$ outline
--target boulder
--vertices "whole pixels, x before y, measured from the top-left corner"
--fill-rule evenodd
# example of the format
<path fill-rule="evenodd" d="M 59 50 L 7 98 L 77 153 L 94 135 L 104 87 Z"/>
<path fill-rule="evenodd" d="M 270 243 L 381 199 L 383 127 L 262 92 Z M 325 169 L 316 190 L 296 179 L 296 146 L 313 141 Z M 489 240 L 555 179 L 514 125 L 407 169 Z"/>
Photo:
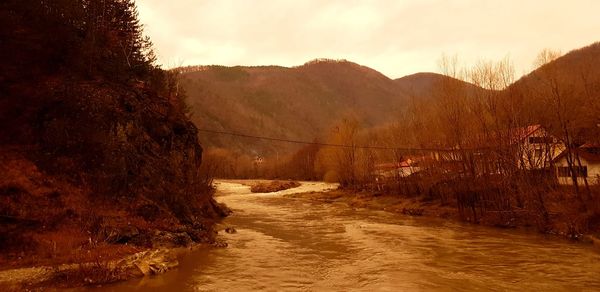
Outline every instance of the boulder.
<path fill-rule="evenodd" d="M 188 233 L 184 232 L 172 232 L 162 231 L 156 230 L 150 239 L 152 247 L 156 248 L 169 247 L 186 247 L 190 245 L 194 242 Z"/>
<path fill-rule="evenodd" d="M 182 229 L 181 231 L 186 233 L 193 241 L 194 242 L 200 243 L 211 242 L 214 238 L 214 234 L 210 231 L 212 230 L 204 230 L 204 229 L 188 227 L 189 228 Z"/>
<path fill-rule="evenodd" d="M 175 253 L 166 249 L 157 249 L 136 254 L 123 260 L 117 264 L 118 267 L 133 276 L 143 276 L 160 274 L 165 272 L 178 266 L 179 264 Z"/>
<path fill-rule="evenodd" d="M 134 226 L 124 226 L 120 227 L 112 226 L 103 226 L 100 231 L 99 235 L 105 242 L 115 244 L 115 243 L 120 244 L 124 244 L 128 242 L 136 237 L 140 234 L 139 230 Z"/>

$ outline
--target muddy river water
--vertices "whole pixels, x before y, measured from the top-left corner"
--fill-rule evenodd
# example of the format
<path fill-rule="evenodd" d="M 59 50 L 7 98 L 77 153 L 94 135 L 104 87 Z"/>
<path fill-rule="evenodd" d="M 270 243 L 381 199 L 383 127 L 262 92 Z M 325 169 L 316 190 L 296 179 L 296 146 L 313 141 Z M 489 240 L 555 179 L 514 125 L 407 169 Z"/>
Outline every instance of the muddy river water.
<path fill-rule="evenodd" d="M 223 224 L 237 228 L 237 233 L 221 235 L 230 244 L 227 248 L 197 250 L 181 259 L 179 268 L 162 275 L 129 281 L 100 289 L 115 291 L 324 291 L 581 291 L 600 291 L 600 254 L 592 247 L 514 230 L 503 230 L 424 218 L 411 218 L 385 212 L 361 209 L 355 211 L 342 204 L 319 204 L 282 196 L 287 193 L 322 190 L 336 186 L 323 183 L 306 183 L 298 188 L 270 194 L 252 194 L 247 186 L 219 180 L 217 200 L 225 203 L 235 211 Z"/>

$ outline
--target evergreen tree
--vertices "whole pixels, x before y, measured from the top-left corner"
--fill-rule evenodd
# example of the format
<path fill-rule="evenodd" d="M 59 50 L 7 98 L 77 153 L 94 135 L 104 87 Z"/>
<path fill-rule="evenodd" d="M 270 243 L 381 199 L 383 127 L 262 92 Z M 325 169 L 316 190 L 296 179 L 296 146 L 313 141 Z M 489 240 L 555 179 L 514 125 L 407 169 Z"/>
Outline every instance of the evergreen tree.
<path fill-rule="evenodd" d="M 156 69 L 154 65 L 155 58 L 150 40 L 143 35 L 143 28 L 138 19 L 138 12 L 134 0 L 8 0 L 0 5 L 0 12 L 3 17 L 0 29 L 0 35 L 12 36 L 3 39 L 0 45 L 0 55 L 7 58 L 14 53 L 16 47 L 23 47 L 22 60 L 36 60 L 34 66 L 47 74 L 59 70 L 83 73 L 89 77 L 125 81 L 133 79 L 149 80 L 151 73 Z M 15 59 L 14 66 L 19 66 Z"/>

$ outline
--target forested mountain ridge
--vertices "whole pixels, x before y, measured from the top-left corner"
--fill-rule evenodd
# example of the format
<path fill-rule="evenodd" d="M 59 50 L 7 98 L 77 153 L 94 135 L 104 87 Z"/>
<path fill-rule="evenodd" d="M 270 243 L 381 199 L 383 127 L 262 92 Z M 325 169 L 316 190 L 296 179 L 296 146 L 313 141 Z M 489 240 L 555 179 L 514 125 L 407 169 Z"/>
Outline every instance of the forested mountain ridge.
<path fill-rule="evenodd" d="M 336 121 L 345 115 L 352 114 L 357 116 L 366 127 L 378 126 L 392 121 L 401 114 L 407 103 L 411 94 L 405 84 L 389 78 L 373 69 L 343 60 L 317 59 L 300 66 L 290 68 L 275 66 L 246 67 L 202 66 L 179 68 L 182 73 L 180 77 L 181 85 L 188 95 L 187 101 L 193 110 L 192 120 L 200 128 L 282 138 L 299 139 L 310 141 L 316 138 L 322 138 Z M 265 155 L 273 155 L 276 149 L 294 149 L 295 145 L 276 144 L 254 140 L 232 138 L 226 136 L 200 133 L 206 146 L 229 148 L 250 154 Z"/>
<path fill-rule="evenodd" d="M 400 120 L 410 104 L 432 105 L 451 87 L 477 99 L 511 95 L 522 103 L 518 110 L 523 117 L 523 123 L 542 123 L 552 116 L 541 112 L 545 108 L 534 105 L 545 102 L 538 99 L 542 92 L 539 85 L 549 82 L 548 75 L 541 72 L 551 72 L 555 75 L 565 75 L 559 81 L 572 86 L 560 90 L 578 91 L 578 96 L 593 100 L 597 84 L 594 80 L 598 75 L 598 43 L 545 61 L 545 65 L 511 83 L 501 85 L 497 84 L 485 90 L 487 80 L 472 80 L 469 76 L 451 77 L 435 73 L 418 73 L 393 80 L 370 68 L 344 60 L 317 59 L 298 67 L 264 66 L 255 67 L 195 66 L 175 69 L 182 72 L 180 79 L 181 85 L 188 95 L 187 101 L 193 110 L 192 120 L 199 128 L 261 136 L 309 140 L 325 137 L 336 121 L 350 113 L 358 117 L 364 127 L 378 127 Z M 273 155 L 277 149 L 284 152 L 298 148 L 293 145 L 213 134 L 200 133 L 207 147 L 221 147 L 253 155 Z M 575 102 L 574 109 L 585 103 Z M 585 137 L 595 134 L 588 129 Z M 593 103 L 592 108 L 598 107 L 597 103 Z"/>
<path fill-rule="evenodd" d="M 542 51 L 535 62 L 539 68 L 524 76 L 509 86 L 505 91 L 521 98 L 524 102 L 523 106 L 532 109 L 531 115 L 537 121 L 545 125 L 556 134 L 562 136 L 567 135 L 573 143 L 578 144 L 589 142 L 600 144 L 600 43 L 595 43 L 588 46 L 573 50 L 563 55 L 557 52 L 546 50 Z"/>
<path fill-rule="evenodd" d="M 421 72 L 394 79 L 397 87 L 405 94 L 413 98 L 426 99 L 433 97 L 438 94 L 443 82 L 452 82 L 454 86 L 460 86 L 468 88 L 472 91 L 482 90 L 482 88 L 467 82 L 450 77 L 439 73 Z"/>

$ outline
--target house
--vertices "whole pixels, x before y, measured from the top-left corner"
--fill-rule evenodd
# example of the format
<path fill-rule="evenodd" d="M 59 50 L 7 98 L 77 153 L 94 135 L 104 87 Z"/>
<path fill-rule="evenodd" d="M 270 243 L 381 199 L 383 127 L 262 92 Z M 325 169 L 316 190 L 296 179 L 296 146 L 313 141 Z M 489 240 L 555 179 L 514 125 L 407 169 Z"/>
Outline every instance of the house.
<path fill-rule="evenodd" d="M 429 154 L 430 158 L 434 161 L 455 162 L 461 162 L 462 160 L 462 156 L 460 151 L 458 147 L 456 145 L 456 147 L 449 149 L 443 149 L 431 150 Z"/>
<path fill-rule="evenodd" d="M 557 157 L 554 160 L 555 169 L 558 183 L 562 185 L 573 185 L 572 172 L 574 172 L 577 178 L 577 185 L 584 185 L 584 177 L 586 178 L 589 185 L 600 185 L 600 145 L 585 144 L 577 148 L 571 150 L 574 160 L 571 172 L 568 166 L 568 152 L 565 150 Z M 579 161 L 581 162 L 581 167 L 579 164 L 576 157 L 579 157 Z"/>
<path fill-rule="evenodd" d="M 471 141 L 462 150 L 456 147 L 450 149 L 431 151 L 431 158 L 439 163 L 443 163 L 443 167 L 449 167 L 455 169 L 462 164 L 466 164 L 473 169 L 478 175 L 499 173 L 501 167 L 498 163 L 510 164 L 516 168 L 532 171 L 551 171 L 551 162 L 564 150 L 564 146 L 560 140 L 550 134 L 540 125 L 529 125 L 529 126 L 496 131 L 484 136 L 473 136 Z"/>
<path fill-rule="evenodd" d="M 415 161 L 411 159 L 407 159 L 400 162 L 390 163 L 383 163 L 375 165 L 375 174 L 380 178 L 385 179 L 401 177 L 407 177 L 411 175 L 420 171 L 421 169 Z"/>
<path fill-rule="evenodd" d="M 511 145 L 516 147 L 520 157 L 518 164 L 519 168 L 524 169 L 531 170 L 548 169 L 551 165 L 551 161 L 564 151 L 565 148 L 562 142 L 557 138 L 548 133 L 541 125 L 531 125 L 529 126 L 520 128 L 512 129 L 510 134 L 511 138 Z"/>

